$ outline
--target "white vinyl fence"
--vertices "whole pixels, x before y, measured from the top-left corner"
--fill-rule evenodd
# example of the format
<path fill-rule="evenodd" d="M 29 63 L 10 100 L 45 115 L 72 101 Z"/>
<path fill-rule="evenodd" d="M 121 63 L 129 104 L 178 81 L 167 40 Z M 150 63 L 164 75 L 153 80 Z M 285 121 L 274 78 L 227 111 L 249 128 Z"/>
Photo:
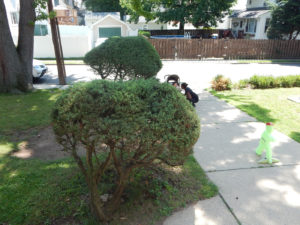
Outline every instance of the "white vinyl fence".
<path fill-rule="evenodd" d="M 82 57 L 92 48 L 91 45 L 91 41 L 89 37 L 90 36 L 62 36 L 61 39 L 62 42 L 63 54 L 65 58 L 74 57 Z M 46 35 L 48 36 L 35 36 L 34 39 L 34 58 L 55 58 L 54 48 L 51 35 Z"/>

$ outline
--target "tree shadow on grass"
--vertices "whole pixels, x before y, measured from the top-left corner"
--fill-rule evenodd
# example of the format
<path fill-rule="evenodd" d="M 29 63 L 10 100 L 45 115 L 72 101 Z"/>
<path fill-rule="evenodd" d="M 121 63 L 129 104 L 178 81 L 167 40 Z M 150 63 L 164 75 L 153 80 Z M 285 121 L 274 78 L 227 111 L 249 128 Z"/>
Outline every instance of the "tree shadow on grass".
<path fill-rule="evenodd" d="M 271 110 L 264 108 L 257 104 L 252 102 L 250 97 L 243 95 L 238 95 L 230 94 L 232 95 L 227 95 L 217 92 L 211 92 L 217 97 L 223 100 L 245 112 L 259 121 L 264 122 L 276 122 L 277 120 L 270 115 Z"/>
<path fill-rule="evenodd" d="M 236 107 L 247 113 L 251 116 L 262 122 L 266 122 L 265 123 L 269 122 L 273 122 L 273 123 L 277 121 L 278 120 L 270 116 L 270 114 L 271 110 L 266 109 L 258 105 L 253 103 L 250 103 L 246 105 L 244 104 L 236 105 Z"/>

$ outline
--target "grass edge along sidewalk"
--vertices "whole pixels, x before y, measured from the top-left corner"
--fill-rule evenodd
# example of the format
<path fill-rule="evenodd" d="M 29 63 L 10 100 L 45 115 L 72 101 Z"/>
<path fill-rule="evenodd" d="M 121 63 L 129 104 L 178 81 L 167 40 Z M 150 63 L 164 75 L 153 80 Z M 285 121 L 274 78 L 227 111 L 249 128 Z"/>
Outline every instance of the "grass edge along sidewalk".
<path fill-rule="evenodd" d="M 209 90 L 211 94 L 223 100 L 245 112 L 254 117 L 259 121 L 264 122 L 273 122 L 276 129 L 285 134 L 296 141 L 300 143 L 300 104 L 289 100 L 288 101 L 288 97 L 291 96 L 299 95 L 300 91 L 300 88 L 276 88 L 272 89 L 247 89 L 239 90 L 223 91 L 217 92 L 213 90 Z"/>
<path fill-rule="evenodd" d="M 31 133 L 36 138 L 39 129 L 50 125 L 50 114 L 52 106 L 62 91 L 58 90 L 40 90 L 20 95 L 6 94 L 0 94 L 0 102 L 1 106 L 0 117 L 6 117 L 9 121 L 0 125 L 0 184 L 0 224 L 51 224 L 55 223 L 68 224 L 97 224 L 90 213 L 88 207 L 88 191 L 83 177 L 72 159 L 68 158 L 52 161 L 45 161 L 37 159 L 22 159 L 14 157 L 11 153 L 18 150 L 21 145 L 29 144 L 27 139 L 20 139 L 16 133 L 22 132 Z M 127 224 L 131 222 L 138 224 L 154 224 L 179 209 L 199 200 L 215 196 L 218 191 L 216 186 L 210 182 L 194 158 L 190 156 L 183 167 L 172 168 L 165 166 L 160 166 L 152 173 L 146 169 L 139 172 L 131 178 L 129 188 L 126 193 L 127 199 L 119 212 L 116 213 L 115 220 L 110 224 Z M 104 188 L 108 189 L 113 182 L 108 182 Z M 144 200 L 144 192 L 149 197 Z M 130 198 L 137 195 L 139 198 Z M 107 180 L 111 179 L 109 174 Z"/>

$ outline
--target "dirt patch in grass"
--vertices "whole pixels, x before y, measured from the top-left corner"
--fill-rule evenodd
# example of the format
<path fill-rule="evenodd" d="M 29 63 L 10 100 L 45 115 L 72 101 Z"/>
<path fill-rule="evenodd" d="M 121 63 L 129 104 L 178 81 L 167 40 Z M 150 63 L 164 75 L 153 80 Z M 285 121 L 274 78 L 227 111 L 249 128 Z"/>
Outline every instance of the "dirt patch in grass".
<path fill-rule="evenodd" d="M 12 135 L 11 138 L 13 142 L 20 143 L 12 153 L 12 156 L 25 159 L 34 158 L 45 160 L 54 160 L 64 158 L 69 156 L 69 154 L 61 150 L 64 148 L 57 142 L 52 128 L 53 127 L 49 126 L 41 129 L 34 128 L 36 129 L 31 129 L 24 131 L 17 132 Z"/>

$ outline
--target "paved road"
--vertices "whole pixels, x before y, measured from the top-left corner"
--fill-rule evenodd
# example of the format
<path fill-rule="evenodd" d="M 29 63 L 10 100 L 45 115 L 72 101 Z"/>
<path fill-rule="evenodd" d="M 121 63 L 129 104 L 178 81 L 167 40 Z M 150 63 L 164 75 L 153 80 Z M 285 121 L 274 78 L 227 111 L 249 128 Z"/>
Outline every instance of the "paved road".
<path fill-rule="evenodd" d="M 287 75 L 300 74 L 300 64 L 254 64 L 256 63 L 248 64 L 237 64 L 226 62 L 217 61 L 215 62 L 191 61 L 163 61 L 163 67 L 157 77 L 163 81 L 166 74 L 178 74 L 181 78 L 181 82 L 187 82 L 191 88 L 197 91 L 200 91 L 206 88 L 210 87 L 210 82 L 216 75 L 221 74 L 230 78 L 233 82 L 250 77 L 253 75 L 275 75 L 273 76 Z M 87 81 L 95 79 L 99 79 L 89 67 L 84 65 L 66 65 L 67 81 L 70 85 L 70 83 L 81 81 Z M 40 84 L 58 84 L 57 73 L 56 66 L 50 65 L 49 68 L 49 73 L 40 80 L 36 86 L 43 86 Z"/>

